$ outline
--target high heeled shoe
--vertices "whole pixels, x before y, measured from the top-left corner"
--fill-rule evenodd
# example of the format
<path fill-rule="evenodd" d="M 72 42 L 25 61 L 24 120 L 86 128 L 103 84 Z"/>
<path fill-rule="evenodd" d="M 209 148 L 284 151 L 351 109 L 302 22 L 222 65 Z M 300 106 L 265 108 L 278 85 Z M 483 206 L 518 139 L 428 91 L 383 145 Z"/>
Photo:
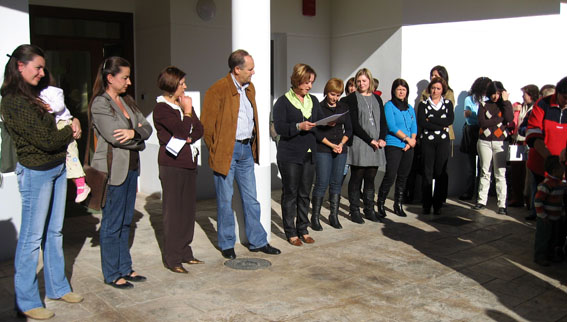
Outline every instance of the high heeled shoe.
<path fill-rule="evenodd" d="M 187 274 L 188 272 L 182 265 L 178 266 L 168 267 L 169 270 L 175 273 L 178 273 Z"/>

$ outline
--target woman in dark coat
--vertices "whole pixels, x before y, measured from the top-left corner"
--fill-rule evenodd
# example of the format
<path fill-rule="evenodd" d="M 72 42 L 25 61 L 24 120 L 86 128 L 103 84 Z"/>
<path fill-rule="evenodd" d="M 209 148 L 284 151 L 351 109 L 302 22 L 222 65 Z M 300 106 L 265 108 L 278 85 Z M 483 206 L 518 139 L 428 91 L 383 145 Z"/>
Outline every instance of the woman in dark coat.
<path fill-rule="evenodd" d="M 316 97 L 309 94 L 316 77 L 316 72 L 307 64 L 295 64 L 291 78 L 291 89 L 277 100 L 273 109 L 273 114 L 275 130 L 281 136 L 277 148 L 277 157 L 278 167 L 282 177 L 282 195 L 281 202 L 284 230 L 289 243 L 295 246 L 301 246 L 304 242 L 309 244 L 314 242 L 307 229 L 309 225 L 308 213 L 310 201 L 309 197 L 312 185 L 315 168 L 313 155 L 317 148 L 315 136 L 312 130 L 315 125 L 314 120 L 318 119 L 317 112 L 319 103 Z"/>
<path fill-rule="evenodd" d="M 343 91 L 343 84 L 342 80 L 335 78 L 331 78 L 327 83 L 324 89 L 325 99 L 319 106 L 320 112 L 320 117 L 323 118 L 338 114 L 347 113 L 337 120 L 327 125 L 323 125 L 315 127 L 315 133 L 317 141 L 317 150 L 315 154 L 316 162 L 316 180 L 312 194 L 312 202 L 313 208 L 311 225 L 314 230 L 322 230 L 319 220 L 321 205 L 328 186 L 329 188 L 329 197 L 330 209 L 329 222 L 334 228 L 339 229 L 342 227 L 338 219 L 338 212 L 340 196 L 348 150 L 346 144 L 352 135 L 352 127 L 347 105 L 339 101 Z"/>

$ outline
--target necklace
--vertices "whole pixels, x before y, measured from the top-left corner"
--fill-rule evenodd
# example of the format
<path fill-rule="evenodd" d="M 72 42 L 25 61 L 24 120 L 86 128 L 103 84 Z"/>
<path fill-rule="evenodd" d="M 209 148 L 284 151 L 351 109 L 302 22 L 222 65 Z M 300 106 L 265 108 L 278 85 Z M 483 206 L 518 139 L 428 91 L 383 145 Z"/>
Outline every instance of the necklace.
<path fill-rule="evenodd" d="M 367 101 L 366 97 L 367 96 L 361 95 L 367 107 L 369 115 L 369 121 L 371 124 L 371 126 L 375 126 L 375 123 L 373 115 L 372 106 L 372 96 L 369 96 L 369 100 Z"/>

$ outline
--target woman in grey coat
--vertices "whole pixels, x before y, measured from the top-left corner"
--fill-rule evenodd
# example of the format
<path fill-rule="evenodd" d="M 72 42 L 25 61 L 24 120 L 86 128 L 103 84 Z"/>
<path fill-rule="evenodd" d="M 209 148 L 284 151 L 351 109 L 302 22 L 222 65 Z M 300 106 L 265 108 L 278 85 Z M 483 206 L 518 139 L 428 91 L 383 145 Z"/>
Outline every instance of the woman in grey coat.
<path fill-rule="evenodd" d="M 384 115 L 384 107 L 380 96 L 373 93 L 373 77 L 369 70 L 363 68 L 357 72 L 355 78 L 357 90 L 341 100 L 349 106 L 349 112 L 352 123 L 353 134 L 349 149 L 347 162 L 350 166 L 351 175 L 348 187 L 348 195 L 350 206 L 350 214 L 352 221 L 360 224 L 365 223 L 360 213 L 360 191 L 364 179 L 363 197 L 365 217 L 370 221 L 381 222 L 381 217 L 374 211 L 374 201 L 375 189 L 374 180 L 379 167 L 385 166 L 386 162 L 384 150 L 386 143 L 384 139 L 387 132 L 387 127 Z"/>
<path fill-rule="evenodd" d="M 151 126 L 137 107 L 132 97 L 125 94 L 130 83 L 130 63 L 121 57 L 111 57 L 104 60 L 99 69 L 93 88 L 93 98 L 89 105 L 89 111 L 97 140 L 97 146 L 91 164 L 95 169 L 108 173 L 107 156 L 108 149 L 112 149 L 112 160 L 107 191 L 106 203 L 102 210 L 103 215 L 100 230 L 101 262 L 105 283 L 120 289 L 132 288 L 133 284 L 128 282 L 140 282 L 147 279 L 136 273 L 132 268 L 132 262 L 129 250 L 129 239 L 130 227 L 133 216 L 137 189 L 137 179 L 139 175 L 139 152 L 145 148 L 145 142 L 152 132 Z"/>

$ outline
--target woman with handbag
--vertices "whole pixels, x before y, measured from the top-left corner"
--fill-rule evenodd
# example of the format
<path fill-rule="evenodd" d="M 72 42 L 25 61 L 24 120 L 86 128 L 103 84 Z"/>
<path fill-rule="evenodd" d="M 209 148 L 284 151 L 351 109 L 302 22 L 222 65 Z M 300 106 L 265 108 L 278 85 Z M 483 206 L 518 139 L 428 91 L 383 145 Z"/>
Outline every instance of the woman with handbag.
<path fill-rule="evenodd" d="M 453 105 L 451 101 L 443 97 L 447 90 L 447 85 L 444 79 L 440 77 L 433 77 L 428 87 L 428 91 L 430 95 L 425 101 L 420 102 L 417 115 L 418 125 L 421 130 L 421 146 L 422 156 L 421 160 L 423 172 L 422 187 L 422 202 L 424 214 L 429 214 L 433 205 L 434 214 L 439 215 L 444 201 L 444 185 L 438 184 L 446 173 L 447 164 L 451 149 L 450 142 L 449 127 L 454 121 Z M 435 190 L 432 197 L 433 180 L 435 179 Z"/>
<path fill-rule="evenodd" d="M 100 230 L 100 242 L 102 271 L 105 283 L 120 289 L 132 288 L 133 284 L 128 282 L 141 282 L 147 280 L 132 269 L 132 262 L 128 245 L 131 221 L 133 217 L 139 171 L 139 152 L 145 148 L 145 142 L 152 132 L 152 128 L 138 108 L 133 98 L 125 93 L 130 83 L 130 65 L 128 61 L 120 57 L 111 57 L 104 60 L 99 68 L 93 87 L 93 96 L 89 104 L 89 112 L 97 140 L 97 146 L 91 163 L 92 167 L 100 171 L 109 173 L 106 200 L 102 210 L 102 218 Z M 109 169 L 107 157 L 109 148 L 113 154 Z"/>
<path fill-rule="evenodd" d="M 163 259 L 167 268 L 176 273 L 188 273 L 181 263 L 194 264 L 200 264 L 204 262 L 194 258 L 191 243 L 193 241 L 196 209 L 196 190 L 197 158 L 199 151 L 193 144 L 203 136 L 203 127 L 194 110 L 190 96 L 185 96 L 184 92 L 187 87 L 185 73 L 176 67 L 170 66 L 162 71 L 158 77 L 158 87 L 163 91 L 163 95 L 158 97 L 156 106 L 154 107 L 153 118 L 160 146 L 158 155 L 159 175 L 162 187 L 162 206 L 164 233 Z"/>
<path fill-rule="evenodd" d="M 498 214 L 507 214 L 506 203 L 507 187 L 505 175 L 506 171 L 506 157 L 508 142 L 508 129 L 513 127 L 513 115 L 512 106 L 508 99 L 508 94 L 504 88 L 499 88 L 498 82 L 490 82 L 487 86 L 486 94 L 489 99 L 480 104 L 478 112 L 478 119 L 480 131 L 477 147 L 481 169 L 481 174 L 478 192 L 478 200 L 473 209 L 480 210 L 486 207 L 491 178 L 491 165 L 496 181 L 496 185 Z"/>
<path fill-rule="evenodd" d="M 31 45 L 21 45 L 14 50 L 5 66 L 4 81 L 0 91 L 2 96 L 1 110 L 4 123 L 15 145 L 18 161 L 15 171 L 17 176 L 22 205 L 21 224 L 14 262 L 15 272 L 14 278 L 16 311 L 32 319 L 48 319 L 54 316 L 53 312 L 45 308 L 40 297 L 37 275 L 37 271 L 40 249 L 43 249 L 43 267 L 46 297 L 72 303 L 82 302 L 83 297 L 73 292 L 65 275 L 65 262 L 63 254 L 63 239 L 61 233 L 64 219 L 67 187 L 66 170 L 65 164 L 67 145 L 74 139 L 80 138 L 81 134 L 80 123 L 74 118 L 71 124 L 58 129 L 52 114 L 48 113 L 48 107 L 39 97 L 38 83 L 44 76 L 45 61 L 43 51 L 38 47 Z"/>
<path fill-rule="evenodd" d="M 465 179 L 466 185 L 465 192 L 458 198 L 461 200 L 469 200 L 474 199 L 477 191 L 475 188 L 478 185 L 480 173 L 479 165 L 477 163 L 477 144 L 479 132 L 478 115 L 479 104 L 486 100 L 486 90 L 488 83 L 492 81 L 486 77 L 479 77 L 473 83 L 464 102 L 464 112 L 465 122 L 463 129 L 460 151 L 467 154 L 468 167 Z"/>

